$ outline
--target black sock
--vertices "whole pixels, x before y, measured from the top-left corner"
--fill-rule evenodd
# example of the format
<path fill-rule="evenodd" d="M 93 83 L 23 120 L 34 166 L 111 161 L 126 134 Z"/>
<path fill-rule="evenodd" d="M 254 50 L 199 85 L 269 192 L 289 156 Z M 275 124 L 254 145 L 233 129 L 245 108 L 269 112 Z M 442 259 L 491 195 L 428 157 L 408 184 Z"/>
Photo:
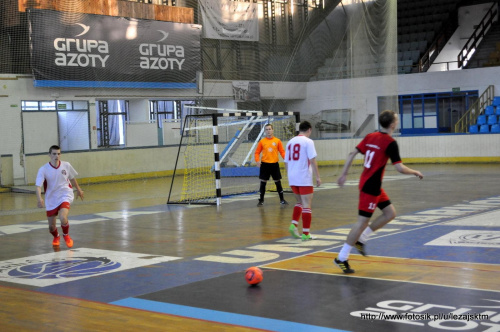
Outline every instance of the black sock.
<path fill-rule="evenodd" d="M 260 186 L 259 193 L 260 191 L 260 200 L 263 201 L 264 199 L 265 192 L 266 188 L 266 182 L 261 181 Z"/>
<path fill-rule="evenodd" d="M 281 181 L 279 180 L 275 182 L 276 188 L 278 192 L 281 202 L 282 201 L 284 200 L 283 189 L 281 183 Z"/>

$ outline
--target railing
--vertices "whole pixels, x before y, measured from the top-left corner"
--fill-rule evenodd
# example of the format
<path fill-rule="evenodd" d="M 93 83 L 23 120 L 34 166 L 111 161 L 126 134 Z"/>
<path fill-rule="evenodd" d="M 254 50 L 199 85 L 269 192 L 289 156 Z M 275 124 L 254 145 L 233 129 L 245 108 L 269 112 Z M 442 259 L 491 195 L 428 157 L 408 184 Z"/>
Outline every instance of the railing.
<path fill-rule="evenodd" d="M 465 133 L 469 132 L 469 126 L 476 123 L 479 115 L 484 112 L 485 107 L 492 103 L 494 96 L 494 86 L 490 85 L 477 100 L 462 117 L 463 118 L 459 119 L 455 125 L 455 133 Z"/>
<path fill-rule="evenodd" d="M 418 72 L 426 72 L 433 63 L 433 62 L 446 45 L 448 41 L 458 27 L 458 23 L 456 17 L 457 14 L 455 10 L 447 21 L 443 22 L 443 25 L 440 31 L 438 31 L 437 36 L 420 58 L 418 64 Z"/>
<path fill-rule="evenodd" d="M 466 43 L 458 55 L 458 68 L 462 68 L 466 66 L 468 61 L 475 51 L 480 42 L 484 37 L 486 33 L 492 25 L 493 20 L 496 16 L 498 12 L 497 2 L 494 2 L 487 12 Z"/>

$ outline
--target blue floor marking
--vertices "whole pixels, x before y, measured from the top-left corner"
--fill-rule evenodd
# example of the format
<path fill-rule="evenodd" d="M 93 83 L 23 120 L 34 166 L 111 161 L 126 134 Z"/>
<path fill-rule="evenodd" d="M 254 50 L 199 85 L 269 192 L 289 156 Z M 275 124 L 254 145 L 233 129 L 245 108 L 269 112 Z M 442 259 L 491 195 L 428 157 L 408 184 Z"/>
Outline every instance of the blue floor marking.
<path fill-rule="evenodd" d="M 159 302 L 133 298 L 129 298 L 112 302 L 110 304 L 144 310 L 196 319 L 240 326 L 267 330 L 288 332 L 292 331 L 323 332 L 321 331 L 338 332 L 346 332 L 342 330 L 335 329 L 298 323 L 259 317 L 211 310 Z"/>

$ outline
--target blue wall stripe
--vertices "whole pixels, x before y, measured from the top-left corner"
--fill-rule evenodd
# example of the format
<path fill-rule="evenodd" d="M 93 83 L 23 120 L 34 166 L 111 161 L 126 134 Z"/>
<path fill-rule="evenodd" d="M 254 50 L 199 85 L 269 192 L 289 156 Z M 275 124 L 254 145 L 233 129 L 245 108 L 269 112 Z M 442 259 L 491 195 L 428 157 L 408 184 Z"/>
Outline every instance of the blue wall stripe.
<path fill-rule="evenodd" d="M 188 83 L 166 82 L 131 82 L 109 81 L 75 81 L 41 80 L 34 80 L 34 87 L 70 87 L 93 88 L 134 88 L 155 89 L 159 88 L 182 89 L 192 89 L 196 88 L 196 83 Z"/>

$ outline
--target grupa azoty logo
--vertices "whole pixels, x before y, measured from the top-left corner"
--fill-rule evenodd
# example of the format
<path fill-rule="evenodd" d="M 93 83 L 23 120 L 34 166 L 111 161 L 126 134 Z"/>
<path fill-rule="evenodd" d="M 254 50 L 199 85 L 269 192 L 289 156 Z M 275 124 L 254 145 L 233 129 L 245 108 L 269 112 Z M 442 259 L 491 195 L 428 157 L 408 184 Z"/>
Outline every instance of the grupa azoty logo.
<path fill-rule="evenodd" d="M 88 39 L 78 38 L 85 36 L 90 31 L 91 27 L 82 23 L 76 23 L 83 30 L 72 38 L 61 37 L 53 39 L 53 46 L 56 52 L 54 61 L 55 65 L 62 67 L 100 67 L 104 68 L 109 57 L 109 46 L 107 41 L 101 40 Z"/>

